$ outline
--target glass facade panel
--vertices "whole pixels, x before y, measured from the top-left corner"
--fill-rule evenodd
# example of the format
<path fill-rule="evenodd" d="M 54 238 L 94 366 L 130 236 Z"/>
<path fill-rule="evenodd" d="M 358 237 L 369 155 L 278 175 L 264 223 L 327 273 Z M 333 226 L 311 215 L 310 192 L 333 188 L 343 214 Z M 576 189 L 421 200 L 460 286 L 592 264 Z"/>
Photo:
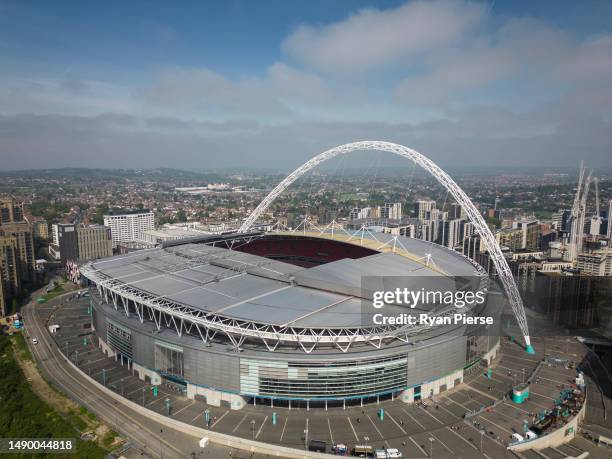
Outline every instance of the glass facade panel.
<path fill-rule="evenodd" d="M 407 357 L 395 357 L 375 359 L 362 361 L 312 362 L 270 361 L 242 358 L 240 365 L 240 382 L 241 392 L 248 395 L 267 396 L 282 398 L 298 398 L 307 399 L 316 398 L 327 399 L 368 396 L 400 390 L 407 386 Z"/>
<path fill-rule="evenodd" d="M 106 325 L 107 339 L 107 343 L 116 351 L 131 359 L 133 358 L 132 353 L 132 340 L 131 331 L 127 328 L 110 320 L 107 320 Z"/>
<path fill-rule="evenodd" d="M 184 366 L 183 351 L 181 347 L 157 341 L 155 343 L 155 368 L 165 374 L 173 376 L 182 379 L 184 378 Z"/>

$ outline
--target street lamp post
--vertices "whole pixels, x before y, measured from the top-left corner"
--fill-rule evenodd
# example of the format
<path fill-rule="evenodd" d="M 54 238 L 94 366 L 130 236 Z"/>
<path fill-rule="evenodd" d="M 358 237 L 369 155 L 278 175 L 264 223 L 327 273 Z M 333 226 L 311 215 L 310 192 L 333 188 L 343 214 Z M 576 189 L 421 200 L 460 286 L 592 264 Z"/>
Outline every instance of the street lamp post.
<path fill-rule="evenodd" d="M 430 459 L 433 459 L 433 445 L 434 439 L 433 437 L 429 437 L 430 445 Z"/>
<path fill-rule="evenodd" d="M 483 439 L 485 431 L 481 430 L 480 433 L 480 451 L 482 454 L 483 450 Z"/>
<path fill-rule="evenodd" d="M 255 440 L 255 420 L 251 420 L 252 439 Z"/>
<path fill-rule="evenodd" d="M 143 387 L 142 390 L 142 405 L 145 406 L 145 397 L 146 387 Z"/>

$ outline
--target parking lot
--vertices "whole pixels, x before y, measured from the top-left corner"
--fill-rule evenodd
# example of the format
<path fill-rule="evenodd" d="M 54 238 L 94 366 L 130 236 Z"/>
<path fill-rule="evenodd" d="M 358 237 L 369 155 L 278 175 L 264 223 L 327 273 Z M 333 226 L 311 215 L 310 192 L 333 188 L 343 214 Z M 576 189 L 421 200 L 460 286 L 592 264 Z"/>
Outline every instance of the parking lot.
<path fill-rule="evenodd" d="M 87 374 L 123 396 L 152 410 L 190 424 L 206 428 L 206 411 L 210 417 L 210 429 L 232 435 L 302 449 L 310 439 L 325 441 L 329 447 L 340 442 L 349 445 L 364 444 L 379 448 L 396 447 L 408 458 L 431 457 L 432 449 L 435 457 L 486 457 L 492 459 L 512 456 L 505 448 L 513 432 L 521 432 L 525 421 L 530 421 L 534 414 L 544 409 L 551 409 L 562 384 L 568 384 L 575 375 L 575 370 L 562 367 L 541 367 L 531 387 L 531 397 L 521 405 L 506 401 L 465 420 L 464 414 L 482 409 L 501 399 L 513 386 L 529 376 L 543 356 L 526 354 L 516 343 L 503 339 L 501 352 L 492 365 L 492 374 L 490 379 L 482 367 L 475 367 L 459 387 L 425 401 L 426 406 L 405 404 L 398 400 L 366 405 L 362 407 L 315 409 L 247 405 L 243 410 L 233 411 L 226 408 L 209 406 L 203 401 L 186 399 L 179 386 L 173 383 L 165 383 L 158 387 L 157 397 L 151 386 L 132 375 L 121 361 L 105 357 L 92 340 L 87 298 L 64 301 L 58 309 L 43 304 L 37 307 L 39 315 L 50 318 L 48 323 L 61 325 L 54 336 L 61 350 Z M 567 343 L 558 350 L 558 354 L 577 359 L 582 349 L 578 343 Z M 537 350 L 545 347 L 543 338 L 534 342 Z M 554 349 L 556 340 L 548 338 L 548 349 Z M 385 416 L 379 415 L 382 407 Z"/>

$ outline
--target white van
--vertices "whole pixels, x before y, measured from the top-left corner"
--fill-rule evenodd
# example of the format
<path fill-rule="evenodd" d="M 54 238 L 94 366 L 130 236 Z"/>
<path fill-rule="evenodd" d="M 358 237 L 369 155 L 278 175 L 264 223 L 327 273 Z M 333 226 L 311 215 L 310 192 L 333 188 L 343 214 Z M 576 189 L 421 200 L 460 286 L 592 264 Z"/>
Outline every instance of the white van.
<path fill-rule="evenodd" d="M 399 459 L 403 458 L 403 454 L 396 448 L 389 448 L 386 450 L 387 458 L 390 459 Z"/>
<path fill-rule="evenodd" d="M 512 436 L 513 440 L 516 442 L 520 442 L 524 441 L 524 437 L 521 435 L 517 433 L 513 433 Z"/>
<path fill-rule="evenodd" d="M 534 432 L 530 430 L 528 430 L 525 434 L 527 439 L 529 440 L 537 438 L 537 434 Z"/>

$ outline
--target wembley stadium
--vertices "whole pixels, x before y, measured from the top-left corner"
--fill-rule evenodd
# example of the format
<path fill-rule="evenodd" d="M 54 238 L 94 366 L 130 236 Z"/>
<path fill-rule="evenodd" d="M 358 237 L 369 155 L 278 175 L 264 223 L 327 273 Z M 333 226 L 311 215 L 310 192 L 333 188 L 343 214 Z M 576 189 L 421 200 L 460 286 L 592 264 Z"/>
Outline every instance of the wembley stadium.
<path fill-rule="evenodd" d="M 499 333 L 466 326 L 377 326 L 363 320 L 363 308 L 371 304 L 374 285 L 365 285 L 364 278 L 385 284 L 386 289 L 400 285 L 420 288 L 424 284 L 486 293 L 486 303 L 461 311 L 474 316 L 498 312 L 502 296 L 489 292 L 489 279 L 482 268 L 464 256 L 443 247 L 415 239 L 370 232 L 305 232 L 247 233 L 205 237 L 91 262 L 80 268 L 90 287 L 92 325 L 99 345 L 109 356 L 113 356 L 152 384 L 170 381 L 183 387 L 189 397 L 204 397 L 212 406 L 227 402 L 233 410 L 250 403 L 324 405 L 366 403 L 396 396 L 409 403 L 451 388 L 462 381 L 465 369 L 476 362 L 493 357 L 499 345 Z M 443 316 L 457 312 L 453 305 L 426 305 L 428 316 Z M 398 305 L 395 312 L 423 313 L 423 307 L 409 309 Z"/>

